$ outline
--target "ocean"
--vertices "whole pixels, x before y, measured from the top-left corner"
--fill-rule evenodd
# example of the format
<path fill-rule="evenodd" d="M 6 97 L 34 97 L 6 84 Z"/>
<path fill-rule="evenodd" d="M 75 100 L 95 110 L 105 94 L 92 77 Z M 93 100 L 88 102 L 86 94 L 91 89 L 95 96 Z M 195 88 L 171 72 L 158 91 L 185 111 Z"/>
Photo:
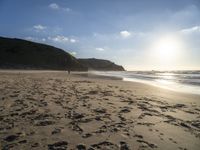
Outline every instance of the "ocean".
<path fill-rule="evenodd" d="M 116 77 L 117 77 L 125 81 L 138 82 L 139 82 L 152 85 L 171 90 L 181 92 L 195 94 L 200 94 L 200 72 L 199 70 L 197 71 L 93 71 L 90 73 L 103 76 Z"/>

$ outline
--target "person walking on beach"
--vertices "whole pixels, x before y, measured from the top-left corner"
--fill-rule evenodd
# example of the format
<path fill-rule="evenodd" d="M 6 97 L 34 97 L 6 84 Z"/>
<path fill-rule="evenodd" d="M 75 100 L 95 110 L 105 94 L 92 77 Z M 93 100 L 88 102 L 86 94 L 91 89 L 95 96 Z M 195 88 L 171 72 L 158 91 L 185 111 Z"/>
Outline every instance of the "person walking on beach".
<path fill-rule="evenodd" d="M 70 74 L 72 62 L 72 58 L 70 56 L 67 61 L 67 62 L 68 76 Z"/>

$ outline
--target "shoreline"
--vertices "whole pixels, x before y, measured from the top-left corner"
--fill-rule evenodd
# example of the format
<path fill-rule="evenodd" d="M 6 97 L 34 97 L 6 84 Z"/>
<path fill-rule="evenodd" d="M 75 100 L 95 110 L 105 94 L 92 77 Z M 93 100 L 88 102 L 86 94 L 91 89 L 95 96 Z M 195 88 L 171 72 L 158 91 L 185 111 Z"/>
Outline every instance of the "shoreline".
<path fill-rule="evenodd" d="M 198 86 L 199 85 L 192 83 L 194 84 L 186 84 L 179 82 L 178 82 L 175 80 L 167 80 L 170 78 L 174 78 L 171 74 L 168 78 L 168 75 L 167 78 L 163 77 L 157 77 L 153 75 L 152 75 L 149 77 L 153 79 L 142 79 L 137 77 L 145 76 L 147 75 L 141 74 L 129 74 L 129 75 L 123 72 L 117 72 L 117 74 L 114 73 L 116 72 L 104 72 L 98 71 L 96 72 L 91 72 L 91 74 L 95 74 L 99 76 L 99 75 L 103 76 L 121 78 L 121 80 L 126 81 L 141 83 L 151 85 L 157 87 L 166 89 L 177 92 L 192 94 L 195 94 L 200 95 L 200 85 Z M 134 77 L 128 77 L 131 75 L 136 76 Z M 149 72 L 147 71 L 142 71 L 145 72 Z"/>
<path fill-rule="evenodd" d="M 72 75 L 83 77 L 86 79 L 91 79 L 102 80 L 100 79 L 105 80 L 111 80 L 111 81 L 113 80 L 119 82 L 120 85 L 120 81 L 123 85 L 123 83 L 129 85 L 129 86 L 134 85 L 141 86 L 145 86 L 150 89 L 154 88 L 158 90 L 160 90 L 164 92 L 164 91 L 168 93 L 175 93 L 173 94 L 177 95 L 175 94 L 188 96 L 191 97 L 189 96 L 199 97 L 200 100 L 200 94 L 192 93 L 188 92 L 178 91 L 171 89 L 163 87 L 160 86 L 147 83 L 144 82 L 123 80 L 123 78 L 111 76 L 106 76 L 94 74 L 86 72 L 82 72 L 82 73 L 77 72 L 74 74 Z"/>
<path fill-rule="evenodd" d="M 117 80 L 124 82 L 129 82 L 135 84 L 137 83 L 151 86 L 158 88 L 159 88 L 171 91 L 171 92 L 182 93 L 180 94 L 195 95 L 200 96 L 197 92 L 187 92 L 187 90 L 177 90 L 167 87 L 153 83 L 146 82 L 138 79 L 131 79 L 133 80 L 128 79 L 128 80 L 124 78 L 124 79 L 121 77 L 105 75 L 96 74 L 92 72 L 88 71 L 89 72 L 81 71 L 72 71 L 71 74 L 72 75 L 83 77 L 89 78 L 100 79 Z M 67 73 L 67 69 L 66 71 L 62 70 L 21 70 L 15 69 L 17 70 L 7 69 L 0 69 L 0 73 L 52 73 L 50 72 L 59 73 Z M 192 85 L 192 87 L 197 87 L 194 85 Z M 190 86 L 189 84 L 188 86 Z"/>
<path fill-rule="evenodd" d="M 19 72 L 0 72 L 0 118 L 1 122 L 0 127 L 0 144 L 2 149 L 49 149 L 53 148 L 74 149 L 82 148 L 89 149 L 112 149 L 116 150 L 127 149 L 179 149 L 198 150 L 200 146 L 200 95 L 187 94 L 175 92 L 145 84 L 139 83 L 127 82 L 116 79 L 92 77 L 74 72 L 68 76 L 66 71 L 51 71 L 47 72 L 43 71 Z"/>
<path fill-rule="evenodd" d="M 0 69 L 0 74 L 24 74 L 24 73 L 28 74 L 32 74 L 32 73 L 36 74 L 40 74 L 45 73 L 45 74 L 52 73 L 58 73 L 65 74 L 67 78 L 68 77 L 78 77 L 82 78 L 86 80 L 101 80 L 103 83 L 106 79 L 106 81 L 117 82 L 118 84 L 122 84 L 124 86 L 128 85 L 130 89 L 130 87 L 134 88 L 134 86 L 140 87 L 140 86 L 144 87 L 148 89 L 153 89 L 156 91 L 162 91 L 162 92 L 167 94 L 178 95 L 189 98 L 190 100 L 190 97 L 194 98 L 196 102 L 197 101 L 200 105 L 200 94 L 196 94 L 188 92 L 185 93 L 185 92 L 176 91 L 162 87 L 156 85 L 140 82 L 129 81 L 123 80 L 123 78 L 111 76 L 106 76 L 90 73 L 91 72 L 72 71 L 70 75 L 68 75 L 67 69 L 66 71 L 54 70 L 4 70 Z M 185 97 L 184 99 L 186 99 Z"/>

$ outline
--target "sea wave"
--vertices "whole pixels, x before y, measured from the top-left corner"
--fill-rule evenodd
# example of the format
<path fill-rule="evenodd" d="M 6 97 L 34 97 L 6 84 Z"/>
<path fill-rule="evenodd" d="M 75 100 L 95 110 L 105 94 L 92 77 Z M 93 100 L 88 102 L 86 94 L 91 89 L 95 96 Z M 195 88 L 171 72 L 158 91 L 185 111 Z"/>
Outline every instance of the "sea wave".
<path fill-rule="evenodd" d="M 192 70 L 188 71 L 96 71 L 91 73 L 96 74 L 104 76 L 117 77 L 122 78 L 122 80 L 136 82 L 141 82 L 154 85 L 172 90 L 183 92 L 191 93 L 196 94 L 200 94 L 200 72 L 199 70 L 197 71 Z"/>

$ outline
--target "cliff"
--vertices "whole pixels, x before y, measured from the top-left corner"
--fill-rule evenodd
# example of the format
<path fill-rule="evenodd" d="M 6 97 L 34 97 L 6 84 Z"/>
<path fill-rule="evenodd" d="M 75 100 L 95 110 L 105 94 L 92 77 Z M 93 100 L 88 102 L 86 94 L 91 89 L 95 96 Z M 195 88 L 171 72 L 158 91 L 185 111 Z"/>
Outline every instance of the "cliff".
<path fill-rule="evenodd" d="M 122 66 L 118 65 L 117 65 L 114 63 L 108 60 L 98 59 L 92 58 L 88 58 L 90 59 L 78 59 L 79 62 L 87 67 L 88 67 L 89 70 L 107 71 L 125 71 L 125 70 Z"/>
<path fill-rule="evenodd" d="M 84 66 L 79 63 L 76 58 L 71 55 L 63 50 L 55 47 L 43 44 L 28 41 L 19 39 L 15 39 L 7 38 L 0 37 L 0 68 L 7 69 L 42 69 L 63 70 L 67 70 L 69 62 L 70 60 L 71 70 L 80 71 L 87 71 L 87 67 Z"/>
<path fill-rule="evenodd" d="M 33 69 L 54 70 L 66 70 L 70 66 L 71 70 L 74 71 L 87 71 L 88 69 L 92 70 L 111 71 L 124 71 L 124 68 L 112 62 L 107 60 L 97 59 L 91 58 L 93 59 L 77 59 L 64 50 L 51 46 L 45 44 L 37 43 L 20 39 L 16 39 L 0 37 L 0 69 Z"/>

